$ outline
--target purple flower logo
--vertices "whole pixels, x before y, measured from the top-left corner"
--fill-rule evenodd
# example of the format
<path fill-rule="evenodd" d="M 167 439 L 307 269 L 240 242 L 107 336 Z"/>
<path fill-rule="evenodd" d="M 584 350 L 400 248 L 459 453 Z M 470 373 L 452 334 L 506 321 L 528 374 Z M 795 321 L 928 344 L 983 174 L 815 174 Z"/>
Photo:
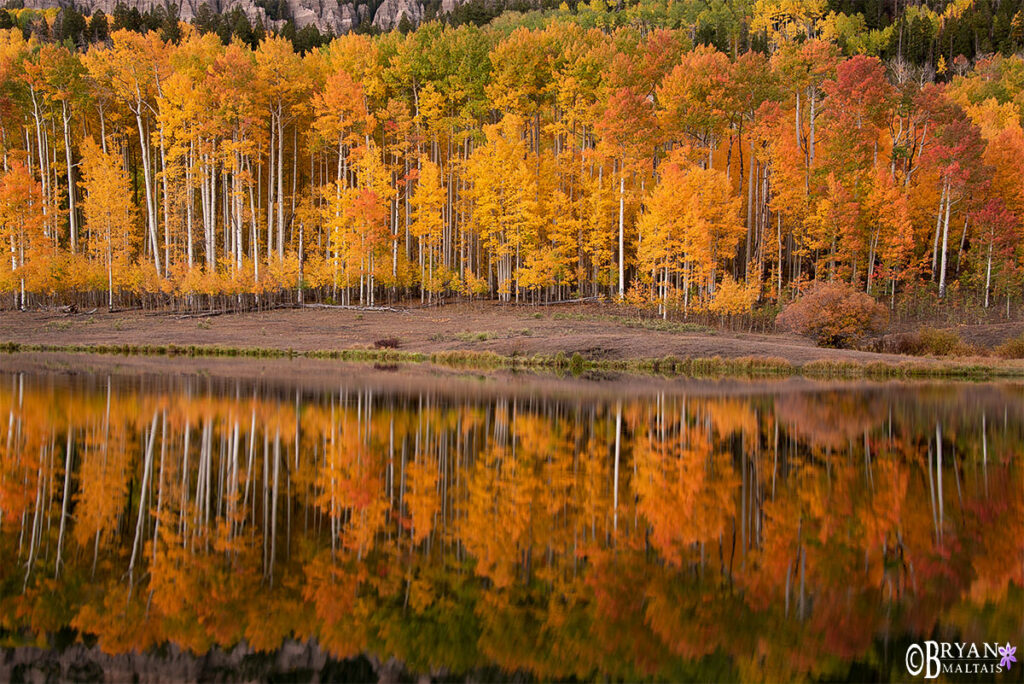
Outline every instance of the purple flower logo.
<path fill-rule="evenodd" d="M 1000 666 L 1004 667 L 1008 670 L 1012 669 L 1010 664 L 1018 661 L 1015 657 L 1016 647 L 1011 646 L 1008 641 L 1005 647 L 999 647 L 998 652 L 1001 657 Z"/>

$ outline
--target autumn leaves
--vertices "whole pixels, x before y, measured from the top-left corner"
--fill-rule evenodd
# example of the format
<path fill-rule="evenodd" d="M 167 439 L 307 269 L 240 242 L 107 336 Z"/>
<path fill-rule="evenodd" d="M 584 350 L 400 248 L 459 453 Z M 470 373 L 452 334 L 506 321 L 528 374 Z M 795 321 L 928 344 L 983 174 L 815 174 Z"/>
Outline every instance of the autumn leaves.
<path fill-rule="evenodd" d="M 346 36 L 302 57 L 284 39 L 268 38 L 254 50 L 187 31 L 179 44 L 124 31 L 80 54 L 4 32 L 1 43 L 5 106 L 0 113 L 5 175 L 0 193 L 0 237 L 9 256 L 0 272 L 0 286 L 18 306 L 48 298 L 101 297 L 111 307 L 154 295 L 163 302 L 202 295 L 316 300 L 367 304 L 412 297 L 428 302 L 456 294 L 528 302 L 582 296 L 629 300 L 667 314 L 706 311 L 728 315 L 792 296 L 809 281 L 842 281 L 896 305 L 898 293 L 926 285 L 942 299 L 952 287 L 984 301 L 1013 296 L 1021 264 L 1017 248 L 1024 203 L 1017 160 L 1023 147 L 1018 58 L 991 57 L 939 86 L 923 71 L 861 55 L 845 58 L 836 45 L 806 32 L 807 18 L 798 12 L 776 26 L 771 51 L 731 55 L 691 43 L 686 31 L 591 30 L 559 20 L 544 28 L 501 31 L 426 25 L 408 35 Z"/>
<path fill-rule="evenodd" d="M 551 679 L 610 672 L 633 681 L 644 673 L 662 680 L 714 653 L 713 671 L 772 672 L 780 679 L 845 675 L 850 661 L 880 658 L 877 634 L 929 631 L 937 624 L 964 629 L 995 628 L 1019 620 L 1023 507 L 1018 398 L 990 387 L 795 392 L 747 397 L 650 394 L 609 402 L 484 394 L 384 393 L 349 384 L 325 393 L 213 382 L 209 378 L 111 379 L 25 377 L 0 383 L 0 412 L 7 426 L 0 442 L 0 555 L 0 616 L 6 629 L 27 639 L 73 626 L 115 654 L 173 643 L 201 654 L 215 645 L 275 650 L 285 638 L 314 639 L 337 657 L 385 652 L 426 671 L 440 660 L 454 670 L 492 663 Z"/>

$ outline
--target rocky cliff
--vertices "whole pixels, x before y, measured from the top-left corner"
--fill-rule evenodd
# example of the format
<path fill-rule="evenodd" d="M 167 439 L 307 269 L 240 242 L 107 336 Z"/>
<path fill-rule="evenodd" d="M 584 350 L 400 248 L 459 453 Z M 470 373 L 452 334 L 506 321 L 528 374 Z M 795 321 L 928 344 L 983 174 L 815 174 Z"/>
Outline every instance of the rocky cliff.
<path fill-rule="evenodd" d="M 417 24 L 423 19 L 424 9 L 420 0 L 384 0 L 374 15 L 373 24 L 383 31 L 391 30 L 398 27 L 404 17 L 413 25 Z"/>
<path fill-rule="evenodd" d="M 253 25 L 259 24 L 270 30 L 283 22 L 270 19 L 265 10 L 256 0 L 26 0 L 26 6 L 41 9 L 73 5 L 87 16 L 100 9 L 110 17 L 118 3 L 137 8 L 142 14 L 163 6 L 179 12 L 179 19 L 190 23 L 204 3 L 217 13 L 228 13 L 238 6 Z M 351 0 L 284 0 L 285 16 L 291 18 L 299 30 L 313 24 L 321 33 L 339 35 L 350 31 L 370 17 L 372 5 Z M 411 25 L 416 25 L 424 18 L 424 0 L 383 0 L 372 15 L 372 24 L 381 30 L 387 31 L 398 27 L 405 17 Z M 441 11 L 450 11 L 465 0 L 444 0 Z"/>

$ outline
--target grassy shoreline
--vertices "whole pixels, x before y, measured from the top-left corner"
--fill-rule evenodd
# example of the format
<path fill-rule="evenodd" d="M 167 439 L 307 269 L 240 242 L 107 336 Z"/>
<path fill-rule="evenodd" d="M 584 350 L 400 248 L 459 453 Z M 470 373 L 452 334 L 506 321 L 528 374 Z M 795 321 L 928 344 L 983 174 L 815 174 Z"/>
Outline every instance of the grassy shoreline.
<path fill-rule="evenodd" d="M 773 357 L 674 357 L 627 359 L 588 359 L 577 353 L 570 355 L 560 352 L 554 355 L 503 355 L 487 351 L 438 351 L 430 353 L 392 349 L 352 348 L 347 349 L 299 351 L 292 349 L 208 345 L 100 344 L 41 344 L 1 342 L 0 353 L 9 354 L 44 352 L 131 356 L 214 358 L 221 357 L 265 359 L 302 358 L 380 364 L 433 364 L 450 368 L 479 370 L 500 369 L 546 371 L 578 375 L 590 371 L 701 378 L 717 377 L 778 378 L 797 376 L 820 379 L 866 378 L 871 379 L 953 379 L 974 380 L 1024 378 L 1024 365 L 1001 362 L 934 360 L 893 363 L 885 361 L 815 360 L 800 364 Z"/>

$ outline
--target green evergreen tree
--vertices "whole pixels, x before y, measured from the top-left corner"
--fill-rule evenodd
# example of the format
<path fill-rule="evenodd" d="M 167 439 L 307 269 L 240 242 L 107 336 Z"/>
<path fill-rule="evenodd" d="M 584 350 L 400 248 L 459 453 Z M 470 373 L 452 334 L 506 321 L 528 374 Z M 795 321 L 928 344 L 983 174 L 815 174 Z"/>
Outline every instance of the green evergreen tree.
<path fill-rule="evenodd" d="M 109 33 L 109 29 L 107 17 L 103 11 L 98 9 L 90 18 L 88 30 L 90 40 L 94 42 L 104 42 L 108 39 Z"/>

